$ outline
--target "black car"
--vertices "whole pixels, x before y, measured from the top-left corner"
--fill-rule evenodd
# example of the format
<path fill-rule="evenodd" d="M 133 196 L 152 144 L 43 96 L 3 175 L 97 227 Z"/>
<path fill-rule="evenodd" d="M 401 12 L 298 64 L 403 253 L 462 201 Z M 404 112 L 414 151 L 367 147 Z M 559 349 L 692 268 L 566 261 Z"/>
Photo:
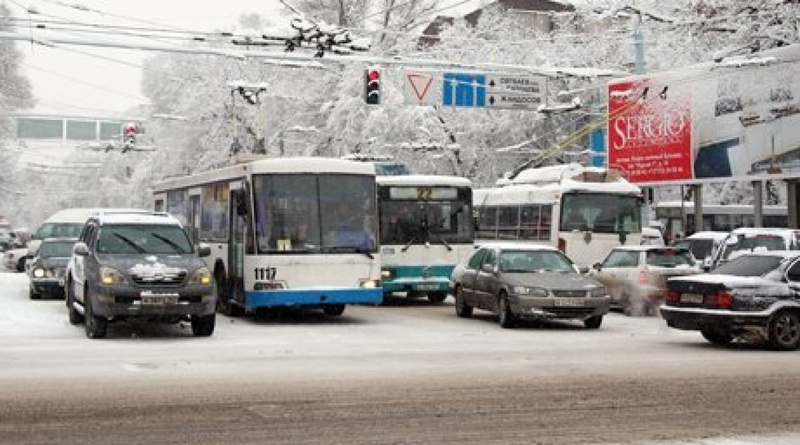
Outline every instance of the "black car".
<path fill-rule="evenodd" d="M 49 238 L 42 241 L 36 255 L 31 261 L 27 269 L 29 280 L 29 299 L 39 299 L 44 295 L 63 296 L 64 288 L 66 267 L 72 254 L 72 248 L 78 238 Z"/>
<path fill-rule="evenodd" d="M 596 329 L 600 327 L 604 316 L 609 310 L 610 299 L 603 285 L 592 278 L 580 273 L 572 261 L 555 247 L 518 243 L 500 244 L 483 245 L 454 269 L 451 279 L 455 301 L 456 316 L 469 318 L 475 308 L 497 313 L 501 327 L 512 327 L 517 320 L 576 319 L 582 321 L 587 328 Z"/>
<path fill-rule="evenodd" d="M 766 251 L 746 253 L 722 265 L 708 273 L 691 276 L 671 278 L 667 282 L 666 303 L 659 309 L 668 326 L 678 329 L 699 331 L 710 343 L 727 344 L 735 339 L 765 341 L 775 350 L 794 350 L 800 346 L 800 251 Z"/>
<path fill-rule="evenodd" d="M 214 293 L 211 273 L 200 257 L 209 255 L 211 249 L 203 243 L 195 249 L 181 223 L 172 216 L 162 213 L 111 213 L 94 216 L 88 219 L 74 248 L 67 270 L 65 290 L 70 323 L 75 324 L 84 323 L 87 338 L 105 338 L 109 322 L 133 320 L 174 323 L 189 320 L 195 336 L 210 336 L 214 331 L 216 298 Z"/>

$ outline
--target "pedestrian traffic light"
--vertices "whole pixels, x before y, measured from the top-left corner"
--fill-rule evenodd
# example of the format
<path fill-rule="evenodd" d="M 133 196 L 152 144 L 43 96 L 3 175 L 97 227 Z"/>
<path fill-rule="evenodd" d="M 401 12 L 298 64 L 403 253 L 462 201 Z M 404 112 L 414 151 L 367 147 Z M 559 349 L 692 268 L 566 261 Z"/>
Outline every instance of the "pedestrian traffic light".
<path fill-rule="evenodd" d="M 367 104 L 374 105 L 378 105 L 380 102 L 380 74 L 378 70 L 370 67 L 366 72 L 365 85 L 365 99 Z"/>

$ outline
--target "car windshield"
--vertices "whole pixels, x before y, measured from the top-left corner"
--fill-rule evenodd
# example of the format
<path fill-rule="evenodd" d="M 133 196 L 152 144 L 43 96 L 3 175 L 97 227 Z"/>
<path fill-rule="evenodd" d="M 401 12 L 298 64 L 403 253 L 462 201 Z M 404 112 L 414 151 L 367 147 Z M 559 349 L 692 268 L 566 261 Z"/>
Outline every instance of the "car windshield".
<path fill-rule="evenodd" d="M 38 256 L 44 258 L 63 258 L 71 256 L 74 241 L 44 241 L 41 245 L 37 252 Z"/>
<path fill-rule="evenodd" d="M 655 249 L 647 252 L 646 257 L 646 263 L 651 266 L 668 267 L 674 267 L 682 265 L 686 265 L 691 266 L 695 265 L 694 259 L 688 250 L 670 249 Z"/>
<path fill-rule="evenodd" d="M 187 235 L 180 226 L 161 224 L 114 224 L 101 226 L 97 247 L 98 253 L 111 254 L 182 254 L 191 253 L 193 249 Z"/>
<path fill-rule="evenodd" d="M 783 257 L 779 256 L 765 255 L 743 255 L 721 265 L 712 271 L 715 274 L 732 275 L 736 276 L 753 277 L 762 276 L 778 268 L 783 261 Z"/>
<path fill-rule="evenodd" d="M 699 238 L 695 239 L 685 239 L 675 243 L 675 247 L 685 248 L 691 251 L 695 258 L 700 259 L 706 258 L 713 253 L 714 242 L 712 239 Z"/>
<path fill-rule="evenodd" d="M 545 272 L 576 273 L 572 263 L 567 257 L 560 252 L 556 251 L 505 250 L 500 253 L 500 272 Z"/>
<path fill-rule="evenodd" d="M 775 235 L 757 235 L 755 236 L 741 236 L 735 243 L 726 245 L 724 254 L 724 258 L 730 258 L 734 256 L 734 252 L 755 251 L 786 250 L 787 248 L 786 244 L 781 236 Z"/>

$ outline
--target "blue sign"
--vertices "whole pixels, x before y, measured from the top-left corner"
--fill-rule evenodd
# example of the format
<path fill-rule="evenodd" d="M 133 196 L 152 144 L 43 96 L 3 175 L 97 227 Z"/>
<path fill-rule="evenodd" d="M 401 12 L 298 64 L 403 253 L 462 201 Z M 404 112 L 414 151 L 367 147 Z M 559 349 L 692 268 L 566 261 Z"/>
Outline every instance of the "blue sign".
<path fill-rule="evenodd" d="M 591 166 L 596 167 L 606 167 L 606 160 L 605 129 L 596 129 L 591 132 L 590 139 Z"/>
<path fill-rule="evenodd" d="M 453 72 L 449 73 L 443 73 L 442 95 L 442 105 L 447 106 L 472 107 L 486 107 L 486 74 L 480 74 L 458 73 Z"/>

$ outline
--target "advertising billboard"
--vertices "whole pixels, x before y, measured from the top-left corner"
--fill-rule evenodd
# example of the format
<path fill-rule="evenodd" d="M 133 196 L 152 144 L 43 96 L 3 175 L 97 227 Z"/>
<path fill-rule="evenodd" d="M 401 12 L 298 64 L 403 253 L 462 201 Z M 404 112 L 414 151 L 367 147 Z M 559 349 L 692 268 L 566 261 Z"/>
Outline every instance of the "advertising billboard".
<path fill-rule="evenodd" d="M 612 81 L 608 86 L 607 154 L 609 167 L 620 170 L 629 181 L 640 184 L 654 184 L 670 182 L 688 183 L 719 179 L 747 180 L 755 175 L 780 175 L 784 177 L 800 177 L 800 44 L 760 53 L 747 58 L 727 59 L 673 71 L 644 76 L 633 76 Z"/>

